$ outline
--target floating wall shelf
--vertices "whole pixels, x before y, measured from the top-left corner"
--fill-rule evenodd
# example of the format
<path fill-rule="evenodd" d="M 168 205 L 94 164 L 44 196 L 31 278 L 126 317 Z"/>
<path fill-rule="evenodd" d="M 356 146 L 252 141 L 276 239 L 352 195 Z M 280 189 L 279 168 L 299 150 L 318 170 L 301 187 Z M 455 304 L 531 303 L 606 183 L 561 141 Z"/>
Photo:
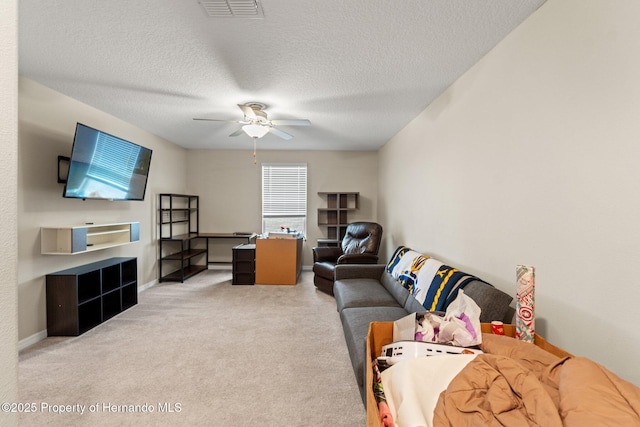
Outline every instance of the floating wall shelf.
<path fill-rule="evenodd" d="M 125 222 L 123 223 L 101 224 L 100 225 L 88 224 L 79 226 L 45 227 L 41 227 L 41 254 L 46 255 L 74 255 L 132 243 L 139 240 L 139 222 Z"/>

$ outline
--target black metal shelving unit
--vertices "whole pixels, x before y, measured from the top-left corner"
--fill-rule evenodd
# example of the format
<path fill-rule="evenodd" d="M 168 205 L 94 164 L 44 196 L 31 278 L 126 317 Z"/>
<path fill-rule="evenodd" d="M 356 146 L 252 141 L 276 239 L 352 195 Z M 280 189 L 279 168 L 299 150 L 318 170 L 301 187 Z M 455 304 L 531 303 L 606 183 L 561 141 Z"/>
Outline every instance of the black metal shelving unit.
<path fill-rule="evenodd" d="M 207 250 L 206 240 L 199 236 L 199 196 L 168 193 L 159 194 L 159 237 L 159 281 L 177 281 L 181 282 L 207 269 Z"/>

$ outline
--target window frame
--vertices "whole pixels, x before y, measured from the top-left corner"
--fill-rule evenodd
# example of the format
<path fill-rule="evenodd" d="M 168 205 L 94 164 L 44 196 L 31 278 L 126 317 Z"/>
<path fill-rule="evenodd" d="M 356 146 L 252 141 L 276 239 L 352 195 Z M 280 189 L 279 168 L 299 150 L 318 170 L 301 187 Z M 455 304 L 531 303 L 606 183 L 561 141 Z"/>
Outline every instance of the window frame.
<path fill-rule="evenodd" d="M 308 163 L 261 163 L 261 205 L 262 211 L 261 216 L 263 233 L 277 231 L 282 227 L 293 229 L 292 225 L 296 225 L 295 230 L 306 236 L 308 213 Z M 274 219 L 298 219 L 290 224 L 283 223 L 276 227 L 272 224 L 267 224 L 269 218 Z M 286 201 L 287 195 L 282 193 L 282 185 L 290 185 L 296 189 L 292 191 L 295 197 Z M 297 182 L 286 184 L 287 175 L 292 175 L 288 177 Z M 298 229 L 301 224 L 303 229 Z"/>

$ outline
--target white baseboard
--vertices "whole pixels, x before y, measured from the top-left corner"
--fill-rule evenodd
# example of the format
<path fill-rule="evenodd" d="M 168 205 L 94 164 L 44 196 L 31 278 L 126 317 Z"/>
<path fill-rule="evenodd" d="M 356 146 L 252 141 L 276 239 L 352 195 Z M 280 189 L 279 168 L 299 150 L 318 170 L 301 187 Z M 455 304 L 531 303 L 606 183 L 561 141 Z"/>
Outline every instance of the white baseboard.
<path fill-rule="evenodd" d="M 142 285 L 138 287 L 138 293 L 139 293 L 154 286 L 159 282 L 157 281 L 159 280 L 155 279 Z"/>
<path fill-rule="evenodd" d="M 19 341 L 18 346 L 18 351 L 21 351 L 26 348 L 40 341 L 44 340 L 47 336 L 47 330 L 45 329 Z"/>

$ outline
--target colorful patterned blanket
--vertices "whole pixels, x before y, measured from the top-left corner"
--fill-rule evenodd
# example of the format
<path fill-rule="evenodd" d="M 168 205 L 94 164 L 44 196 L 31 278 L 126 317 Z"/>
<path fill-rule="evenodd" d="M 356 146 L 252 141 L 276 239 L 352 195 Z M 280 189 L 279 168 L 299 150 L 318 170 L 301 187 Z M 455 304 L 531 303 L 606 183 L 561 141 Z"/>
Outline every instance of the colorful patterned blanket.
<path fill-rule="evenodd" d="M 387 265 L 387 270 L 397 281 L 400 285 L 404 287 L 429 311 L 445 311 L 448 305 L 456 298 L 458 291 L 470 282 L 475 280 L 482 281 L 481 279 L 458 270 L 426 255 L 417 252 L 405 246 L 398 246 Z"/>

